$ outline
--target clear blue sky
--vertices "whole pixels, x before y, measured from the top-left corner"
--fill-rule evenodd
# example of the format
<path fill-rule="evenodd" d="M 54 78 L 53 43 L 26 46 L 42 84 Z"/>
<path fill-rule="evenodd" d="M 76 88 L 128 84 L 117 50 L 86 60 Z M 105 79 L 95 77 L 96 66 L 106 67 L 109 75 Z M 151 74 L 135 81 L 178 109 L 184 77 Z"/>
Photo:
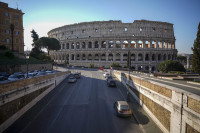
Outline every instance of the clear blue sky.
<path fill-rule="evenodd" d="M 139 20 L 143 19 L 157 21 L 169 22 L 174 24 L 174 29 L 176 40 L 176 47 L 179 53 L 192 53 L 191 48 L 196 37 L 197 32 L 197 28 L 200 21 L 200 0 L 0 0 L 0 1 L 8 3 L 11 8 L 16 8 L 18 2 L 18 8 L 22 10 L 25 14 L 23 19 L 25 32 L 24 30 L 25 44 L 25 50 L 31 49 L 32 40 L 30 31 L 33 29 L 38 33 L 40 37 L 47 36 L 47 32 L 56 27 L 75 23 L 93 21 L 120 20 L 123 22 L 132 22 L 135 20 Z"/>

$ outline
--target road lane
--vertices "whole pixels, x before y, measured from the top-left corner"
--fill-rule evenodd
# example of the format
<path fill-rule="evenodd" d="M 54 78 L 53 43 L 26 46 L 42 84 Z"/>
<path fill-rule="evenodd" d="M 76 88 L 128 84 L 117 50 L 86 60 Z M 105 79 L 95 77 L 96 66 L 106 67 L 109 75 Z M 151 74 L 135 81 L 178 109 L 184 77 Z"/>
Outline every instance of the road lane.
<path fill-rule="evenodd" d="M 31 133 L 50 132 L 54 133 L 56 132 L 63 133 L 61 132 L 70 133 L 120 133 L 141 132 L 140 128 L 134 118 L 130 118 L 126 119 L 117 117 L 113 108 L 114 101 L 119 100 L 123 100 L 123 97 L 118 89 L 119 88 L 113 88 L 107 87 L 106 82 L 103 76 L 102 72 L 91 70 L 86 71 L 82 70 L 82 77 L 74 84 L 69 84 L 66 79 L 58 86 L 26 113 L 10 127 L 5 132 L 12 132 L 19 133 L 17 132 Z"/>

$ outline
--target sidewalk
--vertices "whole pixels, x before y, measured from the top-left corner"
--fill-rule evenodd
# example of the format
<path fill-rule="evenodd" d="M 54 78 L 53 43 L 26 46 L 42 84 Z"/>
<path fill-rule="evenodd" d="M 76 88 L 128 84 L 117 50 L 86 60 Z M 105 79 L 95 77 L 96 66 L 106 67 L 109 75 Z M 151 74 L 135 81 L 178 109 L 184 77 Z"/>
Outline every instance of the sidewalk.
<path fill-rule="evenodd" d="M 133 97 L 131 94 L 130 99 L 130 100 L 129 104 L 133 112 L 133 117 L 135 118 L 143 132 L 146 133 L 162 133 L 162 131 L 144 110 L 137 102 Z M 126 100 L 127 96 L 127 90 L 125 86 L 114 76 L 113 77 L 113 78 L 116 82 L 117 83 L 117 87 L 122 94 L 125 100 Z"/>

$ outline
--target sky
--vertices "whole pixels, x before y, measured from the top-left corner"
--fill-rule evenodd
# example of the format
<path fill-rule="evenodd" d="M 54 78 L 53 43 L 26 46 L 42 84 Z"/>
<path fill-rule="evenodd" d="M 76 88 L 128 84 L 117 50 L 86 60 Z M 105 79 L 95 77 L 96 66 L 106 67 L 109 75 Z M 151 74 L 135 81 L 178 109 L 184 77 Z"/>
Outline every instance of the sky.
<path fill-rule="evenodd" d="M 191 48 L 193 45 L 197 33 L 198 25 L 200 22 L 200 0 L 0 0 L 2 2 L 8 3 L 10 8 L 16 8 L 20 9 L 25 13 L 23 17 L 24 33 L 24 40 L 25 46 L 24 50 L 32 50 L 32 40 L 30 31 L 33 29 L 38 33 L 39 37 L 47 36 L 47 32 L 55 28 L 62 26 L 81 22 L 100 21 L 116 20 L 120 20 L 124 23 L 131 23 L 135 20 L 139 20 L 143 19 L 147 20 L 167 22 L 174 24 L 174 32 L 176 40 L 175 44 L 179 54 L 181 53 L 192 54 Z"/>

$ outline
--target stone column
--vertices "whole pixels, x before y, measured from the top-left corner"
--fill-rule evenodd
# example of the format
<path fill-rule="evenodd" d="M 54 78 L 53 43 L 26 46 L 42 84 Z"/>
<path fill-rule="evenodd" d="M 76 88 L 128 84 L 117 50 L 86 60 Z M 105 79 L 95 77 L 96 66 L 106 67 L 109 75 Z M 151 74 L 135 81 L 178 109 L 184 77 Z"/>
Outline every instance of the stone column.
<path fill-rule="evenodd" d="M 123 54 L 125 53 L 120 53 L 120 62 L 124 61 L 123 60 Z"/>
<path fill-rule="evenodd" d="M 79 42 L 80 48 L 81 50 L 82 48 L 82 42 Z"/>
<path fill-rule="evenodd" d="M 138 40 L 134 41 L 136 42 L 136 48 L 138 48 Z"/>
<path fill-rule="evenodd" d="M 150 40 L 150 48 L 152 48 L 152 40 Z"/>
<path fill-rule="evenodd" d="M 101 41 L 99 40 L 98 39 L 99 49 L 101 49 Z"/>
<path fill-rule="evenodd" d="M 107 51 L 106 53 L 106 62 L 108 62 L 108 57 L 109 53 Z"/>
<path fill-rule="evenodd" d="M 113 55 L 113 62 L 115 62 L 116 58 L 116 53 L 112 53 Z"/>

